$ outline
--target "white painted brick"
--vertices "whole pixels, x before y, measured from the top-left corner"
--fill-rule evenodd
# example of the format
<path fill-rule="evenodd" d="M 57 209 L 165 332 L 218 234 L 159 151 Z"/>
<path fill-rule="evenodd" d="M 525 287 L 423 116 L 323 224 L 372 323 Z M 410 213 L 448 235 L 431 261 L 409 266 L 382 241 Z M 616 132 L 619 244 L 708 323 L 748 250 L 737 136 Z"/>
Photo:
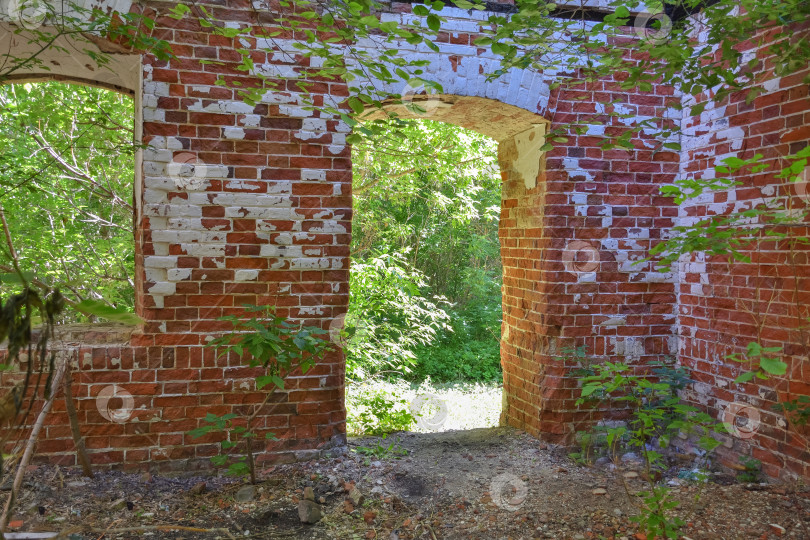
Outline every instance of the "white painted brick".
<path fill-rule="evenodd" d="M 264 257 L 303 257 L 302 246 L 290 245 L 271 245 L 262 245 L 260 251 L 260 255 Z"/>
<path fill-rule="evenodd" d="M 176 283 L 170 282 L 159 282 L 149 288 L 147 292 L 150 294 L 165 295 L 170 295 L 175 294 L 176 290 Z"/>
<path fill-rule="evenodd" d="M 326 171 L 321 169 L 302 169 L 301 176 L 302 174 L 302 180 L 311 181 L 326 181 Z"/>
<path fill-rule="evenodd" d="M 155 242 L 163 242 L 174 243 L 199 241 L 202 236 L 201 232 L 193 230 L 154 230 L 152 233 L 152 240 Z"/>
<path fill-rule="evenodd" d="M 189 244 L 181 244 L 181 250 L 188 255 L 192 256 L 211 257 L 224 256 L 226 244 L 201 244 L 191 243 Z"/>
<path fill-rule="evenodd" d="M 144 273 L 146 281 L 156 283 L 156 282 L 165 281 L 168 279 L 168 271 L 164 268 L 154 268 L 146 267 Z"/>
<path fill-rule="evenodd" d="M 202 215 L 202 208 L 198 206 L 173 204 L 144 204 L 143 211 L 146 216 L 171 217 L 198 217 Z"/>
<path fill-rule="evenodd" d="M 248 207 L 228 207 L 226 210 L 226 217 L 235 218 L 267 219 L 274 220 L 295 220 L 304 218 L 288 208 L 270 208 Z"/>
<path fill-rule="evenodd" d="M 290 269 L 328 269 L 331 267 L 330 260 L 326 258 L 298 258 L 290 260 Z"/>
<path fill-rule="evenodd" d="M 333 233 L 345 233 L 347 232 L 344 226 L 340 224 L 333 220 L 325 220 L 322 226 L 318 227 L 312 227 L 311 230 L 312 232 Z"/>
<path fill-rule="evenodd" d="M 241 270 L 236 270 L 234 278 L 237 282 L 253 281 L 258 278 L 258 270 L 254 269 L 239 269 Z"/>
<path fill-rule="evenodd" d="M 240 140 L 244 139 L 245 135 L 245 132 L 243 128 L 235 127 L 225 127 L 223 130 L 223 135 L 225 139 L 229 139 Z"/>
<path fill-rule="evenodd" d="M 166 281 L 181 281 L 189 279 L 191 277 L 192 269 L 190 268 L 176 268 L 167 270 L 167 274 Z"/>
<path fill-rule="evenodd" d="M 177 265 L 177 257 L 169 256 L 170 257 L 149 256 L 144 257 L 144 266 L 154 268 L 175 268 Z"/>
<path fill-rule="evenodd" d="M 147 204 L 157 204 L 168 203 L 167 191 L 157 190 L 147 188 L 143 192 L 143 202 Z"/>
<path fill-rule="evenodd" d="M 259 127 L 260 125 L 261 118 L 259 115 L 249 114 L 239 120 L 240 123 L 246 127 Z"/>

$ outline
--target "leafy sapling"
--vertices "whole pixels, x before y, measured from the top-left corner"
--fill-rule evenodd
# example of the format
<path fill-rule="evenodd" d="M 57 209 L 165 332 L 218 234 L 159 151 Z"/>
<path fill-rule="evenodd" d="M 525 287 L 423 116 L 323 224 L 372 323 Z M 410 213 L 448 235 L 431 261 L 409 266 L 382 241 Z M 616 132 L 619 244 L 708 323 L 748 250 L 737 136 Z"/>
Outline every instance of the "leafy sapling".
<path fill-rule="evenodd" d="M 740 459 L 740 464 L 744 469 L 737 474 L 737 481 L 745 483 L 757 483 L 761 481 L 761 476 L 762 472 L 761 468 L 762 464 L 760 460 L 750 457 L 744 457 Z"/>
<path fill-rule="evenodd" d="M 245 317 L 226 316 L 219 319 L 230 323 L 233 330 L 209 342 L 206 346 L 217 350 L 218 358 L 234 356 L 249 366 L 258 370 L 255 380 L 257 390 L 265 390 L 265 399 L 244 418 L 234 413 L 218 416 L 209 412 L 203 420 L 207 424 L 190 431 L 189 435 L 194 438 L 216 433 L 224 434 L 224 440 L 220 442 L 220 454 L 211 458 L 213 465 L 228 466 L 228 473 L 237 476 L 249 475 L 251 482 L 256 484 L 256 472 L 254 456 L 254 441 L 258 435 L 254 430 L 253 422 L 277 390 L 284 390 L 286 377 L 298 368 L 305 374 L 313 367 L 316 360 L 332 348 L 332 344 L 322 336 L 329 335 L 327 331 L 317 327 L 296 324 L 276 314 L 272 306 L 245 305 Z M 231 455 L 240 445 L 244 448 L 244 456 Z M 265 433 L 264 439 L 277 440 L 273 433 Z"/>
<path fill-rule="evenodd" d="M 741 355 L 737 353 L 728 355 L 726 358 L 741 363 L 747 363 L 755 368 L 751 371 L 746 371 L 741 374 L 735 379 L 735 383 L 745 383 L 749 382 L 755 378 L 760 379 L 767 379 L 773 375 L 785 375 L 788 365 L 776 356 L 782 352 L 782 347 L 778 346 L 774 347 L 764 347 L 760 344 L 756 342 L 750 342 L 747 346 L 746 355 Z"/>
<path fill-rule="evenodd" d="M 655 369 L 656 379 L 644 374 L 638 374 L 627 364 L 606 362 L 590 366 L 595 374 L 582 377 L 583 385 L 577 405 L 581 406 L 587 402 L 609 402 L 612 409 L 626 408 L 626 420 L 624 424 L 606 428 L 606 442 L 614 455 L 618 455 L 620 446 L 624 446 L 640 453 L 644 463 L 643 477 L 647 483 L 647 489 L 638 492 L 640 513 L 631 519 L 639 524 L 646 532 L 648 540 L 656 537 L 677 538 L 684 521 L 671 513 L 679 504 L 671 498 L 670 488 L 662 481 L 666 466 L 663 451 L 674 437 L 682 433 L 698 435 L 698 445 L 708 453 L 720 444 L 710 433 L 720 428 L 709 415 L 681 402 L 678 392 L 688 381 L 683 370 L 659 363 Z"/>

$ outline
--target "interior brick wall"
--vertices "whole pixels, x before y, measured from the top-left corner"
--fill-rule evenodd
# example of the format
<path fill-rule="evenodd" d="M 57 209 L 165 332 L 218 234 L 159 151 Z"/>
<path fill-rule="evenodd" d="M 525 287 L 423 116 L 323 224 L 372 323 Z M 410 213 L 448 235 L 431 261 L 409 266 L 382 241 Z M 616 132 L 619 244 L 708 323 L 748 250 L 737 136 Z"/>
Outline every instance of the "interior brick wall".
<path fill-rule="evenodd" d="M 810 395 L 809 335 L 810 299 L 810 249 L 795 239 L 808 236 L 808 221 L 799 217 L 810 205 L 810 168 L 806 169 L 797 183 L 775 175 L 789 164 L 785 158 L 810 143 L 810 100 L 805 70 L 782 78 L 773 73 L 773 61 L 758 45 L 758 39 L 746 44 L 744 61 L 756 60 L 753 70 L 765 91 L 750 101 L 746 90 L 735 94 L 721 103 L 712 103 L 705 94 L 700 98 L 709 105 L 697 118 L 685 114 L 681 176 L 685 178 L 713 178 L 714 167 L 730 156 L 748 159 L 760 153 L 769 168 L 756 174 L 746 169 L 734 177 L 742 185 L 688 201 L 681 207 L 678 222 L 685 225 L 699 219 L 772 204 L 796 212 L 797 219 L 792 225 L 763 229 L 786 237 L 753 244 L 741 251 L 750 261 L 728 262 L 728 257 L 699 254 L 682 260 L 678 271 L 679 361 L 689 369 L 696 383 L 687 388 L 686 398 L 718 418 L 743 429 L 724 437 L 720 453 L 725 463 L 734 466 L 742 455 L 750 455 L 762 462 L 764 471 L 771 476 L 808 476 L 810 461 L 806 428 L 792 424 L 791 419 L 773 408 L 777 403 Z M 749 342 L 758 342 L 767 347 L 783 347 L 779 357 L 789 364 L 786 375 L 739 384 L 733 380 L 750 366 L 727 359 L 730 354 L 743 355 Z M 808 27 L 791 28 L 796 35 L 807 35 Z M 770 39 L 764 34 L 757 38 Z"/>
<path fill-rule="evenodd" d="M 728 382 L 735 372 L 719 355 L 742 345 L 754 330 L 734 302 L 750 296 L 757 285 L 789 293 L 789 276 L 803 276 L 799 286 L 806 306 L 807 253 L 791 275 L 783 263 L 789 252 L 779 245 L 758 254 L 755 263 L 728 268 L 713 260 L 684 263 L 679 272 L 660 273 L 648 263 L 637 264 L 677 221 L 707 212 L 725 196 L 679 208 L 658 192 L 679 175 L 705 172 L 718 156 L 733 151 L 772 150 L 810 137 L 797 129 L 806 124 L 807 87 L 792 77 L 776 82 L 749 107 L 740 98 L 697 119 L 682 118 L 671 106 L 681 98 L 662 84 L 645 93 L 623 91 L 615 79 L 552 90 L 553 75 L 519 70 L 492 82 L 484 75 L 498 60 L 471 43 L 486 16 L 447 7 L 449 25 L 426 71 L 444 85 L 446 94 L 487 100 L 478 117 L 456 122 L 497 138 L 504 184 L 500 236 L 504 271 L 502 344 L 505 403 L 502 421 L 544 438 L 566 442 L 595 415 L 574 407 L 577 385 L 566 349 L 581 346 L 594 358 L 626 361 L 642 370 L 649 362 L 676 357 L 696 374 L 687 398 L 718 414 L 722 402 L 737 399 Z M 187 433 L 208 413 L 247 412 L 264 398 L 253 386 L 253 373 L 234 358 L 218 358 L 204 344 L 225 327 L 217 317 L 240 312 L 242 303 L 275 305 L 282 316 L 327 328 L 347 309 L 351 215 L 351 157 L 343 121 L 306 109 L 294 85 L 266 93 L 258 105 L 246 105 L 232 88 L 215 85 L 219 73 L 232 83 L 255 84 L 250 75 L 234 69 L 240 59 L 233 40 L 213 35 L 190 20 L 176 21 L 158 14 L 155 35 L 170 42 L 177 58 L 165 63 L 144 55 L 142 85 L 138 90 L 144 143 L 136 234 L 136 307 L 146 324 L 129 335 L 66 336 L 55 348 L 71 360 L 79 415 L 93 460 L 100 465 L 184 469 L 203 464 L 217 451 L 215 439 L 192 439 Z M 263 461 L 291 461 L 342 448 L 345 443 L 344 358 L 335 350 L 306 375 L 294 374 L 258 421 L 258 436 L 272 431 L 280 440 L 269 443 Z M 536 153 L 539 170 L 535 179 L 520 174 L 519 129 L 499 134 L 512 121 L 556 127 L 577 119 L 589 125 L 585 134 L 569 133 L 568 142 L 543 155 Z M 645 119 L 681 122 L 696 135 L 682 154 L 658 150 L 651 135 L 638 134 L 631 149 L 602 150 L 602 137 Z M 792 449 L 793 436 L 768 412 L 754 456 L 764 458 L 770 474 L 788 468 L 806 475 L 807 456 Z M 38 450 L 43 458 L 71 465 L 75 460 L 63 406 L 57 403 Z M 265 52 L 252 40 L 252 59 L 266 73 L 287 73 L 309 62 L 289 49 Z M 799 343 L 788 330 L 797 315 L 780 300 L 781 311 L 765 325 L 767 339 Z M 207 2 L 215 16 L 238 23 L 250 22 L 253 12 L 246 1 Z M 339 102 L 349 94 L 343 83 L 314 81 L 315 103 Z M 804 389 L 803 362 L 794 362 L 786 393 Z M 764 386 L 740 388 L 746 399 L 771 399 Z M 410 18 L 410 4 L 394 4 L 388 18 Z M 757 199 L 755 192 L 739 188 L 736 201 Z M 604 117 L 608 105 L 624 117 Z M 150 2 L 149 15 L 167 6 Z M 126 418 L 109 414 L 124 407 Z M 532 117 L 509 116 L 517 109 Z"/>

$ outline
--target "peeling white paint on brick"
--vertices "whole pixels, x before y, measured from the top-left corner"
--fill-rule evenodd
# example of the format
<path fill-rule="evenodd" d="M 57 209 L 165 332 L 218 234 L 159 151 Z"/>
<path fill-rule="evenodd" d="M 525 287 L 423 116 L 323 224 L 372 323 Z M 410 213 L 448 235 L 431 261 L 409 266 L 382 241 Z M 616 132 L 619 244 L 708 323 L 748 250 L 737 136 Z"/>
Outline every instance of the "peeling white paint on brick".
<path fill-rule="evenodd" d="M 241 269 L 236 271 L 234 277 L 235 281 L 239 282 L 254 281 L 258 279 L 258 270 L 254 269 Z"/>
<path fill-rule="evenodd" d="M 245 132 L 243 128 L 233 127 L 224 127 L 223 130 L 223 135 L 225 139 L 230 139 L 241 140 L 245 138 Z"/>
<path fill-rule="evenodd" d="M 306 168 L 301 171 L 302 180 L 309 181 L 326 181 L 326 171 L 322 169 L 306 169 Z"/>

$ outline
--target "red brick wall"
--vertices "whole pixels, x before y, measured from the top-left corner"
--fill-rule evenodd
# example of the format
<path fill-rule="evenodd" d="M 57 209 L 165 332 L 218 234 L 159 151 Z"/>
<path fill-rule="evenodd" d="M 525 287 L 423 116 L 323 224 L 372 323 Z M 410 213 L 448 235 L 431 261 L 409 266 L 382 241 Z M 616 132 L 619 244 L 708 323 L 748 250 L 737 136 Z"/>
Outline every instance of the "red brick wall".
<path fill-rule="evenodd" d="M 744 250 L 751 262 L 728 262 L 728 257 L 695 255 L 681 262 L 679 284 L 680 362 L 691 369 L 697 383 L 688 389 L 686 397 L 722 420 L 742 426 L 725 439 L 720 451 L 726 464 L 736 464 L 739 454 L 750 455 L 762 461 L 764 471 L 771 476 L 808 475 L 810 459 L 805 431 L 773 408 L 775 403 L 810 394 L 808 356 L 808 318 L 810 314 L 810 262 L 808 246 L 794 240 L 808 234 L 807 220 L 798 219 L 793 226 L 768 229 L 786 235 L 784 239 L 755 244 Z M 719 104 L 710 104 L 700 118 L 686 118 L 682 170 L 683 177 L 706 177 L 721 160 L 731 155 L 746 159 L 760 153 L 770 168 L 755 175 L 746 170 L 735 177 L 743 185 L 684 204 L 680 217 L 682 221 L 761 206 L 766 201 L 801 212 L 810 206 L 807 170 L 803 182 L 793 183 L 774 175 L 789 163 L 784 158 L 806 146 L 810 140 L 810 100 L 804 72 L 780 78 L 774 75 L 771 60 L 751 43 L 746 53 L 761 60 L 755 69 L 766 90 L 749 104 L 744 91 Z M 742 354 L 750 341 L 770 347 L 783 347 L 787 375 L 738 385 L 733 382 L 745 366 L 726 358 L 731 354 Z M 808 28 L 794 28 L 794 32 L 807 34 Z"/>
<path fill-rule="evenodd" d="M 604 104 L 617 99 L 624 112 L 633 114 L 636 119 L 665 117 L 672 90 L 660 86 L 650 93 L 630 93 L 620 90 L 616 81 L 606 80 L 552 92 L 548 113 L 552 130 L 569 122 L 591 124 L 589 131 L 581 136 L 570 130 L 567 143 L 557 147 L 546 156 L 545 169 L 536 189 L 527 191 L 505 178 L 501 233 L 504 270 L 504 334 L 524 329 L 521 341 L 502 340 L 505 391 L 511 399 L 506 406 L 506 419 L 510 424 L 554 440 L 570 441 L 574 431 L 593 418 L 593 414 L 575 407 L 578 383 L 569 373 L 578 366 L 564 350 L 584 346 L 589 356 L 640 366 L 675 354 L 675 292 L 672 274 L 660 274 L 648 264 L 634 265 L 673 223 L 678 211 L 671 201 L 658 195 L 659 187 L 674 180 L 678 170 L 678 155 L 671 152 L 650 152 L 651 138 L 636 137 L 633 150 L 602 150 L 602 133 L 616 133 L 625 126 L 602 115 Z M 596 120 L 609 121 L 604 127 Z"/>
<path fill-rule="evenodd" d="M 351 210 L 351 166 L 346 124 L 303 109 L 294 88 L 267 93 L 258 106 L 245 105 L 232 88 L 214 85 L 218 72 L 231 80 L 253 85 L 251 77 L 234 69 L 238 58 L 232 40 L 212 35 L 188 19 L 180 22 L 160 16 L 156 35 L 171 42 L 177 59 L 164 63 L 145 55 L 142 97 L 144 154 L 137 237 L 137 309 L 147 323 L 128 340 L 97 344 L 76 338 L 59 347 L 74 360 L 75 395 L 93 460 L 100 464 L 189 468 L 189 462 L 202 463 L 217 450 L 213 439 L 192 439 L 186 434 L 208 413 L 247 412 L 264 397 L 254 390 L 252 374 L 235 359 L 218 358 L 203 344 L 223 326 L 216 317 L 239 312 L 241 303 L 274 304 L 281 315 L 327 327 L 347 308 Z M 481 23 L 480 15 L 450 10 L 453 28 L 438 39 L 443 52 L 431 58 L 448 94 L 473 96 L 522 109 L 550 121 L 552 129 L 577 119 L 591 126 L 547 154 L 536 183 L 514 174 L 516 155 L 507 140 L 499 151 L 504 180 L 500 236 L 504 269 L 502 351 L 506 423 L 554 440 L 567 440 L 593 416 L 574 407 L 577 383 L 569 374 L 575 365 L 559 358 L 567 347 L 584 346 L 589 355 L 639 365 L 677 355 L 699 381 L 686 396 L 717 413 L 722 403 L 745 395 L 773 401 L 768 385 L 733 389 L 727 383 L 736 373 L 721 356 L 743 344 L 756 330 L 735 302 L 750 296 L 757 285 L 789 295 L 791 276 L 802 275 L 800 299 L 806 304 L 808 266 L 805 252 L 796 268 L 784 265 L 786 250 L 764 250 L 753 264 L 727 268 L 714 260 L 704 269 L 685 264 L 679 274 L 661 274 L 647 265 L 635 265 L 679 218 L 678 208 L 658 191 L 680 173 L 702 173 L 717 154 L 729 152 L 730 139 L 721 137 L 724 118 L 744 131 L 745 153 L 808 137 L 796 128 L 806 121 L 807 88 L 791 77 L 747 108 L 737 98 L 713 120 L 690 121 L 698 131 L 714 131 L 710 144 L 688 148 L 683 155 L 655 151 L 652 136 L 638 135 L 631 150 L 601 150 L 602 139 L 642 119 L 671 118 L 672 90 L 659 85 L 648 93 L 624 92 L 613 79 L 550 91 L 551 79 L 540 74 L 513 76 L 502 84 L 486 82 L 481 74 L 494 59 L 470 44 Z M 341 353 L 332 353 L 305 376 L 294 376 L 259 422 L 259 436 L 271 430 L 281 440 L 269 443 L 264 459 L 292 461 L 343 444 L 345 434 L 344 367 Z M 766 462 L 769 471 L 802 468 L 808 456 L 794 454 L 792 436 L 779 428 L 777 416 L 765 412 L 754 455 Z M 74 460 L 62 404 L 57 405 L 39 449 L 43 457 L 69 464 Z M 797 316 L 781 296 L 762 333 L 768 339 L 799 343 L 789 330 Z M 284 73 L 306 64 L 306 58 L 255 50 L 254 62 Z M 251 20 L 248 3 L 233 0 L 211 4 L 216 16 L 235 21 Z M 344 84 L 316 81 L 316 101 L 348 95 Z M 793 361 L 784 393 L 803 389 L 802 362 Z M 698 202 L 679 215 L 706 213 L 711 201 Z M 603 117 L 607 103 L 614 101 L 624 120 Z M 755 190 L 739 189 L 736 200 L 757 197 Z M 410 7 L 398 4 L 396 11 L 406 17 Z M 768 183 L 760 177 L 750 179 L 758 188 Z M 205 64 L 204 59 L 225 62 L 224 66 Z"/>
<path fill-rule="evenodd" d="M 117 346 L 84 344 L 67 352 L 75 357 L 76 400 L 94 462 L 188 468 L 187 461 L 202 462 L 216 451 L 213 439 L 191 439 L 187 433 L 208 413 L 247 412 L 264 397 L 253 389 L 252 373 L 235 359 L 218 358 L 203 346 L 211 334 L 226 328 L 215 318 L 238 311 L 243 303 L 277 305 L 280 315 L 325 326 L 346 310 L 351 212 L 351 164 L 345 124 L 302 109 L 296 91 L 269 92 L 256 107 L 243 104 L 233 89 L 214 85 L 217 73 L 227 73 L 229 80 L 252 84 L 250 77 L 234 69 L 238 60 L 233 41 L 210 34 L 192 22 L 159 17 L 157 35 L 171 42 L 177 58 L 166 63 L 144 56 L 143 109 L 144 143 L 142 209 L 137 232 L 137 309 L 146 322 L 142 330 Z M 507 401 L 503 421 L 542 436 L 568 440 L 585 414 L 574 411 L 575 380 L 568 376 L 571 366 L 555 359 L 566 346 L 585 345 L 591 354 L 642 364 L 671 352 L 674 329 L 673 281 L 643 266 L 632 266 L 671 223 L 676 210 L 656 193 L 659 186 L 674 179 L 678 156 L 650 152 L 640 138 L 632 151 L 601 151 L 600 126 L 594 125 L 588 134 L 572 138 L 543 159 L 544 170 L 536 181 L 515 176 L 508 144 L 500 149 L 505 182 L 501 234 L 504 269 L 504 317 L 502 356 Z M 457 30 L 439 38 L 448 51 L 433 59 L 440 68 L 447 61 L 453 73 L 445 86 L 447 93 L 493 98 L 550 119 L 553 126 L 597 115 L 599 105 L 617 98 L 638 117 L 662 116 L 670 93 L 662 88 L 648 94 L 623 94 L 612 80 L 573 90 L 548 92 L 550 80 L 537 73 L 489 85 L 480 75 L 478 64 L 497 61 L 470 44 L 480 20 L 458 10 L 452 12 Z M 345 432 L 342 355 L 333 352 L 305 376 L 294 377 L 258 425 L 259 437 L 271 430 L 281 441 L 269 443 L 266 459 L 293 460 L 342 443 Z M 74 460 L 63 414 L 58 407 L 40 447 L 43 455 L 69 464 Z M 307 64 L 305 58 L 255 51 L 253 61 L 281 71 Z M 250 12 L 238 2 L 230 2 L 227 8 L 213 7 L 219 18 L 246 20 Z M 319 82 L 315 94 L 346 96 L 344 84 Z M 106 410 L 126 409 L 113 418 Z M 223 61 L 226 65 L 203 64 L 204 60 Z M 578 259 L 591 253 L 593 264 Z"/>

